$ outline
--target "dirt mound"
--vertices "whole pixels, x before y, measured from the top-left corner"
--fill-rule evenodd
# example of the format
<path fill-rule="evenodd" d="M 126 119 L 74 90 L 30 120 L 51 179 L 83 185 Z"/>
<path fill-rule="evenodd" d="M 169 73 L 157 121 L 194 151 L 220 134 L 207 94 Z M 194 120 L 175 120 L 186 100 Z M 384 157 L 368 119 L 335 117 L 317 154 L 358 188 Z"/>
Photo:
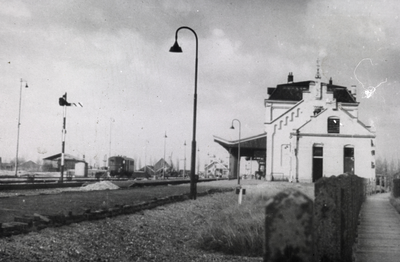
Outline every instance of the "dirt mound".
<path fill-rule="evenodd" d="M 108 190 L 106 189 L 112 190 L 119 189 L 119 187 L 111 182 L 107 181 L 100 181 L 102 182 L 98 182 L 81 187 L 80 190 L 83 191 L 101 190 Z"/>

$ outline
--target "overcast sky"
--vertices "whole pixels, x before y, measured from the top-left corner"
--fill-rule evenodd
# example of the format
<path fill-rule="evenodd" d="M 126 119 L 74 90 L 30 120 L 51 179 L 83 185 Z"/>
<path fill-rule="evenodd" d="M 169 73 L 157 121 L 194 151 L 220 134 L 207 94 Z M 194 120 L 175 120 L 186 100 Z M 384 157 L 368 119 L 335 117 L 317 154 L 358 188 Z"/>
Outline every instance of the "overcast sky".
<path fill-rule="evenodd" d="M 388 159 L 400 157 L 399 85 L 400 51 L 399 15 L 400 5 L 395 1 L 205 1 L 107 1 L 103 0 L 83 1 L 0 1 L 0 155 L 5 163 L 16 157 L 18 114 L 21 78 L 28 83 L 29 89 L 22 88 L 22 101 L 19 156 L 34 161 L 61 152 L 62 109 L 57 99 L 67 92 L 69 102 L 81 102 L 84 107 L 67 107 L 66 153 L 81 157 L 85 154 L 87 162 L 103 164 L 104 155 L 125 155 L 147 163 L 163 158 L 165 142 L 167 159 L 172 154 L 173 163 L 183 158 L 185 149 L 189 165 L 193 115 L 195 40 L 193 33 L 187 30 L 180 30 L 178 41 L 183 50 L 181 54 L 167 52 L 174 42 L 176 28 L 188 26 L 197 32 L 199 44 L 197 140 L 201 164 L 212 154 L 226 160 L 227 152 L 212 140 L 214 135 L 231 140 L 238 140 L 238 130 L 229 129 L 234 118 L 241 120 L 242 138 L 263 133 L 265 116 L 264 103 L 268 88 L 286 82 L 288 73 L 293 72 L 295 82 L 315 79 L 317 58 L 321 61 L 322 80 L 326 82 L 332 77 L 334 84 L 346 86 L 357 85 L 360 105 L 360 120 L 375 127 L 377 136 L 377 155 Z"/>

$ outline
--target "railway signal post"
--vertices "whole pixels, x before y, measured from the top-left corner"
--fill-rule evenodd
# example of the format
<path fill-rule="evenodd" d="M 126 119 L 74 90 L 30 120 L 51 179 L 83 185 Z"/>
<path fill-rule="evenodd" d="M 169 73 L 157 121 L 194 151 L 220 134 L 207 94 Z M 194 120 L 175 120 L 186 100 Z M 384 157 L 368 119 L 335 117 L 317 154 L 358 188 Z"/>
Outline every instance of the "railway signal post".
<path fill-rule="evenodd" d="M 65 154 L 64 156 L 65 150 L 65 146 L 66 126 L 66 107 L 69 106 L 78 106 L 83 107 L 81 103 L 80 102 L 76 103 L 68 103 L 67 100 L 67 93 L 66 93 L 61 97 L 59 99 L 59 105 L 62 106 L 63 106 L 63 120 L 62 139 L 62 147 L 61 156 L 60 179 L 60 183 L 63 183 L 64 164 L 65 160 Z"/>

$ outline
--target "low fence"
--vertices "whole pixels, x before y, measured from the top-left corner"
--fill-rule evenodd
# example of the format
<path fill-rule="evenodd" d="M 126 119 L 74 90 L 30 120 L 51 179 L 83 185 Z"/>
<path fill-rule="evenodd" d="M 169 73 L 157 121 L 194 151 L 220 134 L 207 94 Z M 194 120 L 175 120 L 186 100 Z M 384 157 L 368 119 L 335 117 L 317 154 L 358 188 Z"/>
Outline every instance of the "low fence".
<path fill-rule="evenodd" d="M 336 177 L 322 178 L 315 183 L 315 197 L 314 202 L 304 194 L 294 189 L 286 190 L 278 194 L 268 202 L 266 208 L 264 261 L 276 262 L 281 261 L 322 261 L 326 262 L 343 261 L 352 261 L 352 250 L 355 242 L 360 209 L 366 195 L 371 190 L 367 180 L 353 175 L 341 175 Z"/>

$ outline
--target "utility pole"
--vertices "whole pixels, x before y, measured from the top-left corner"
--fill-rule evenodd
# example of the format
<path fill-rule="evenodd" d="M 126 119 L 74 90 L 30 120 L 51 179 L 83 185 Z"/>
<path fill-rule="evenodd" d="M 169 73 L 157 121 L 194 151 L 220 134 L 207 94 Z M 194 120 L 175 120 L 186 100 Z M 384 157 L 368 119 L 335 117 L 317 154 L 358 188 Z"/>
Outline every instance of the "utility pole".
<path fill-rule="evenodd" d="M 186 175 L 186 140 L 184 143 L 184 149 L 185 147 L 184 152 L 184 166 L 183 179 Z"/>
<path fill-rule="evenodd" d="M 20 89 L 19 106 L 18 124 L 17 139 L 16 157 L 15 164 L 15 175 L 17 178 L 18 174 L 18 159 L 19 143 L 20 125 L 21 125 L 20 120 L 21 113 L 22 95 L 22 83 L 24 82 L 22 78 L 21 77 L 20 84 Z M 25 80 L 26 86 L 24 87 L 28 88 L 28 85 L 26 81 Z"/>

